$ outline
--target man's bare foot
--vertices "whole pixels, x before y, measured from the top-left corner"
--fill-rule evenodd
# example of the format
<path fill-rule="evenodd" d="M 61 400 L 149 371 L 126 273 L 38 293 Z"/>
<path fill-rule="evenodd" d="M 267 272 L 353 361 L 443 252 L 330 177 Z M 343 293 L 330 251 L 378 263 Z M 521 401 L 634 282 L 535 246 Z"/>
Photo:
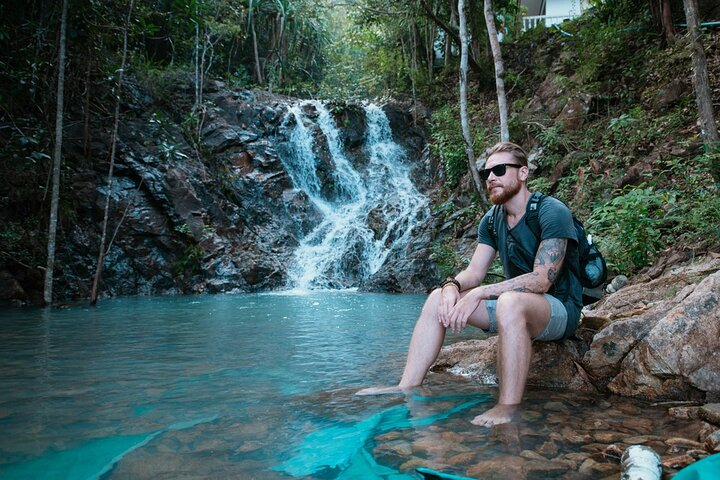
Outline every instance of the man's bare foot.
<path fill-rule="evenodd" d="M 508 423 L 512 421 L 515 413 L 520 405 L 506 405 L 498 404 L 489 410 L 475 417 L 471 422 L 471 423 L 475 425 L 488 427 L 505 423 Z"/>
<path fill-rule="evenodd" d="M 407 390 L 397 386 L 379 387 L 374 387 L 366 388 L 356 392 L 356 395 L 375 395 L 388 394 L 403 393 Z"/>

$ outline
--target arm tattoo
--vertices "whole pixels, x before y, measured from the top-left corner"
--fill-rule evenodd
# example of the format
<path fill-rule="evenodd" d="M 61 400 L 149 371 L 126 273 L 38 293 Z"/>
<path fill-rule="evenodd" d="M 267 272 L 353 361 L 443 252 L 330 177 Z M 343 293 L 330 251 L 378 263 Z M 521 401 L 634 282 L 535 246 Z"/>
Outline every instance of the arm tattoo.
<path fill-rule="evenodd" d="M 524 285 L 520 284 L 522 282 L 519 282 L 514 279 L 512 279 L 510 284 L 510 288 L 512 291 L 523 292 L 527 292 L 534 293 L 534 290 Z M 538 274 L 535 272 L 530 272 L 530 273 L 526 275 L 537 277 Z"/>
<path fill-rule="evenodd" d="M 566 253 L 567 239 L 553 238 L 544 240 L 540 243 L 536 255 L 534 264 L 536 269 L 539 267 L 547 270 L 547 279 L 553 284 L 559 275 Z"/>

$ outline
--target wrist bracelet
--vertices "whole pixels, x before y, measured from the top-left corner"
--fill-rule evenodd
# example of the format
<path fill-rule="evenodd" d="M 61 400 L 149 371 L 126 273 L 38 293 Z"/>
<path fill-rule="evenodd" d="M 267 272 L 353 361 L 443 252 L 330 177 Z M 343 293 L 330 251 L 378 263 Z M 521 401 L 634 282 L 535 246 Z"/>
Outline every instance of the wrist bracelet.
<path fill-rule="evenodd" d="M 442 282 L 440 288 L 442 289 L 449 284 L 451 284 L 455 286 L 458 290 L 459 291 L 461 291 L 461 286 L 458 280 L 457 280 L 453 277 L 449 277 L 444 281 Z"/>

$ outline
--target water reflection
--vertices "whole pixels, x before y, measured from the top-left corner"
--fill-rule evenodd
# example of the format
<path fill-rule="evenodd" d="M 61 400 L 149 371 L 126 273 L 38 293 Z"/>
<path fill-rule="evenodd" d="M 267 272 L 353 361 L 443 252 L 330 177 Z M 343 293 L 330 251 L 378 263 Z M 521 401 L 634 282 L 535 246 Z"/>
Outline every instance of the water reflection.
<path fill-rule="evenodd" d="M 662 440 L 670 435 L 696 439 L 698 424 L 669 418 L 662 408 L 623 399 L 550 391 L 529 390 L 522 418 L 512 426 L 490 431 L 470 425 L 470 420 L 494 400 L 495 389 L 480 387 L 465 379 L 438 373 L 431 374 L 425 388 L 407 396 L 355 397 L 354 392 L 361 387 L 395 381 L 403 366 L 409 335 L 425 296 L 322 292 L 308 295 L 255 295 L 120 299 L 104 302 L 98 307 L 47 311 L 27 309 L 3 311 L 0 326 L 0 472 L 2 478 L 144 478 L 340 478 L 359 474 L 382 476 L 410 475 L 420 466 L 476 477 L 495 468 L 516 469 L 528 478 L 548 478 L 585 472 L 591 478 L 602 478 L 620 470 L 614 453 L 632 443 L 646 443 L 662 454 L 671 448 Z"/>

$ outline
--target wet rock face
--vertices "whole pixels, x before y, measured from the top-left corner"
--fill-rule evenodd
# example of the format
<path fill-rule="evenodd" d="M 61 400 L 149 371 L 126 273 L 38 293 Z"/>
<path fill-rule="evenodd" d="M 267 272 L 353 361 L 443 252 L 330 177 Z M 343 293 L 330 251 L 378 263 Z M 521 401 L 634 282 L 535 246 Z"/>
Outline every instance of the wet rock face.
<path fill-rule="evenodd" d="M 580 390 L 596 389 L 626 396 L 650 399 L 703 400 L 717 398 L 720 393 L 720 302 L 720 259 L 707 258 L 665 269 L 661 276 L 651 269 L 654 279 L 644 275 L 636 277 L 631 284 L 608 296 L 584 311 L 584 318 L 575 338 L 559 342 L 536 342 L 533 347 L 533 357 L 528 381 L 529 385 L 558 386 Z M 484 383 L 495 383 L 495 338 L 445 346 L 434 368 L 472 377 Z"/>
<path fill-rule="evenodd" d="M 168 294 L 281 289 L 287 284 L 287 269 L 299 241 L 321 222 L 321 215 L 305 193 L 295 190 L 280 158 L 287 138 L 282 124 L 289 104 L 297 100 L 262 92 L 225 90 L 221 83 L 213 82 L 205 96 L 207 108 L 198 126 L 180 126 L 187 113 L 182 85 L 178 87 L 178 102 L 169 106 L 155 105 L 149 97 L 121 122 L 113 185 L 107 191 L 107 164 L 97 165 L 95 172 L 79 172 L 69 180 L 78 198 L 72 201 L 81 208 L 72 227 L 59 233 L 54 292 L 57 299 L 89 297 L 96 260 L 106 194 L 111 196 L 108 240 L 114 236 L 105 261 L 100 295 Z M 373 281 L 373 289 L 387 291 L 426 291 L 437 279 L 427 261 L 429 236 L 423 232 L 406 252 L 390 258 L 382 270 L 383 280 Z M 348 104 L 331 107 L 348 158 L 355 163 L 363 161 L 367 121 L 362 107 Z M 426 159 L 420 155 L 425 145 L 425 131 L 416 125 L 405 104 L 384 106 L 399 142 L 407 150 L 408 160 L 422 170 Z M 42 281 L 26 282 L 15 272 L 0 272 L 0 303 L 26 302 L 42 298 Z M 317 135 L 318 174 L 329 199 L 340 193 L 335 192 L 333 165 L 322 135 Z M 109 159 L 108 146 L 98 142 L 93 145 L 92 157 Z M 430 188 L 429 181 L 422 175 L 414 175 L 422 192 Z M 69 151 L 83 151 L 69 143 Z M 96 131 L 92 138 L 105 138 Z"/>

